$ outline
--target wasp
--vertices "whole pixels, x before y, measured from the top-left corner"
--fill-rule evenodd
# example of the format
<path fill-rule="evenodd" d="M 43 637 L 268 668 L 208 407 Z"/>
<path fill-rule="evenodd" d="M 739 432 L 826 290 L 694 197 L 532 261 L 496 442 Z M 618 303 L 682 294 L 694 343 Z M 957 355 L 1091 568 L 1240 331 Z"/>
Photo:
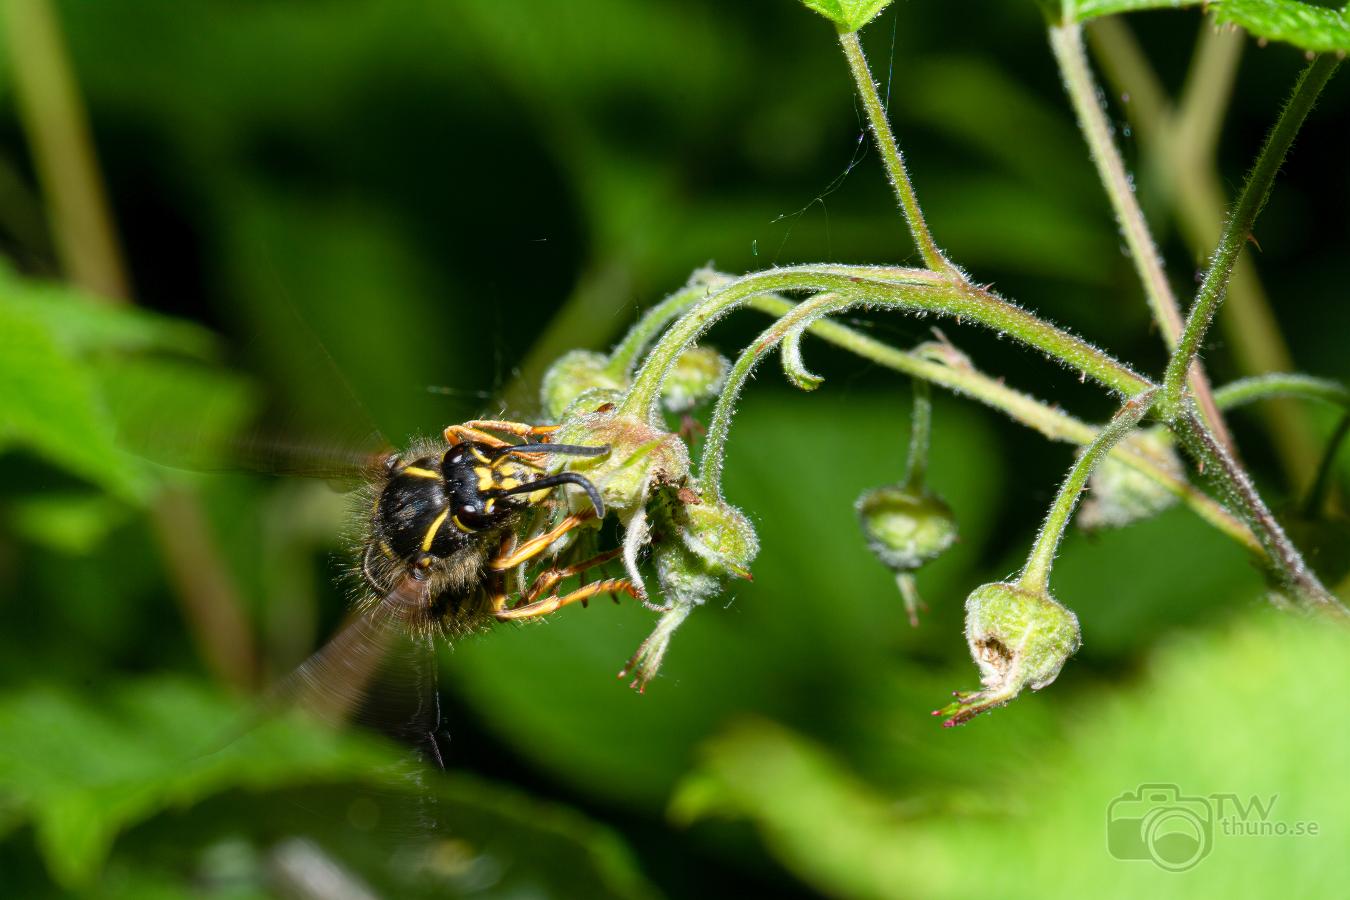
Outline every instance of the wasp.
<path fill-rule="evenodd" d="M 603 566 L 622 554 L 618 548 L 566 564 L 547 556 L 559 541 L 577 528 L 603 519 L 606 509 L 595 484 L 576 472 L 549 473 L 545 463 L 550 456 L 603 456 L 610 447 L 557 444 L 550 441 L 557 427 L 487 419 L 447 426 L 440 441 L 420 442 L 404 452 L 380 454 L 366 468 L 366 485 L 357 495 L 364 511 L 356 545 L 358 589 L 355 619 L 272 691 L 273 699 L 300 705 L 328 720 L 345 720 L 366 696 L 370 674 L 398 639 L 410 639 L 425 657 L 437 638 L 459 638 L 501 621 L 531 620 L 602 594 L 642 599 L 631 579 L 605 578 L 559 594 L 558 585 Z M 585 493 L 591 506 L 548 525 L 548 517 L 531 517 L 526 514 L 556 504 L 555 491 L 571 485 Z M 529 579 L 519 576 L 543 558 L 551 561 Z M 434 761 L 440 763 L 434 741 L 426 744 Z M 425 736 L 420 725 L 412 736 L 422 742 Z M 543 518 L 546 524 L 529 528 L 532 519 Z"/>
<path fill-rule="evenodd" d="M 408 453 L 385 456 L 382 475 L 370 485 L 370 516 L 361 545 L 360 573 L 371 597 L 412 596 L 417 602 L 403 612 L 406 626 L 447 636 L 461 636 L 492 622 L 535 618 L 603 593 L 638 595 L 629 579 L 603 579 L 562 595 L 550 593 L 560 582 L 610 562 L 622 551 L 614 550 L 562 567 L 552 566 L 540 573 L 517 603 L 509 606 L 504 574 L 534 560 L 576 527 L 605 516 L 603 498 L 589 479 L 572 471 L 548 475 L 541 462 L 548 455 L 597 456 L 610 452 L 608 447 L 555 444 L 548 439 L 558 426 L 534 426 L 516 422 L 476 420 L 444 429 L 444 444 L 416 447 Z M 590 500 L 591 509 L 569 515 L 548 530 L 520 541 L 519 531 L 524 511 L 549 501 L 551 492 L 568 484 L 582 489 Z M 513 435 L 523 442 L 508 442 L 490 432 Z"/>

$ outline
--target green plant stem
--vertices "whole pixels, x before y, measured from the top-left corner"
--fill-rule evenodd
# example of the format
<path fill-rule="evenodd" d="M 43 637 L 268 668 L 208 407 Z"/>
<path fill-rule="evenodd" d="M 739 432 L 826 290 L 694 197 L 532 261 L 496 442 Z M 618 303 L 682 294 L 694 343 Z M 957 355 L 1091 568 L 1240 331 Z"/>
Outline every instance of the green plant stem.
<path fill-rule="evenodd" d="M 87 121 L 58 20 L 49 0 L 6 0 L 5 30 L 21 120 L 32 149 L 33 159 L 46 201 L 52 230 L 63 266 L 73 281 L 99 299 L 123 303 L 130 293 Z"/>
<path fill-rule="evenodd" d="M 1130 96 L 1125 111 L 1162 189 L 1174 209 L 1182 235 L 1197 258 L 1211 251 L 1219 239 L 1227 203 L 1213 153 L 1220 123 L 1216 111 L 1226 107 L 1246 33 L 1204 22 L 1178 112 L 1173 111 L 1158 79 L 1121 15 L 1093 20 L 1086 31 L 1106 76 L 1117 92 Z M 1248 374 L 1295 371 L 1293 359 L 1249 255 L 1242 255 L 1234 268 L 1219 321 L 1238 371 Z M 1262 421 L 1287 473 L 1297 484 L 1312 476 L 1319 454 L 1317 433 L 1305 410 L 1285 399 L 1262 404 Z"/>
<path fill-rule="evenodd" d="M 858 302 L 829 293 L 822 293 L 790 308 L 766 329 L 739 355 L 729 371 L 708 426 L 699 468 L 700 492 L 704 502 L 716 502 L 722 500 L 721 483 L 726 445 L 732 420 L 741 391 L 760 360 L 787 337 L 828 314 L 849 308 Z"/>
<path fill-rule="evenodd" d="M 912 352 L 901 350 L 832 320 L 822 319 L 808 324 L 807 331 L 823 340 L 878 365 L 937 386 L 980 403 L 1037 432 L 1051 440 L 1086 445 L 1096 437 L 1097 429 L 1053 406 L 1007 386 L 1005 382 L 980 372 L 955 348 L 948 344 L 931 344 Z M 1246 525 L 1205 494 L 1126 445 L 1117 445 L 1111 453 L 1118 459 L 1162 485 L 1189 505 L 1202 519 L 1259 556 L 1265 552 Z M 750 307 L 779 318 L 798 305 L 784 298 L 771 295 L 753 298 Z"/>
<path fill-rule="evenodd" d="M 1038 535 L 1019 579 L 1019 585 L 1031 593 L 1047 593 L 1049 576 L 1056 553 L 1089 477 L 1094 469 L 1113 447 L 1118 443 L 1139 423 L 1150 407 L 1154 391 L 1149 391 L 1128 400 L 1079 456 L 1063 482 Z"/>
<path fill-rule="evenodd" d="M 1217 389 L 1214 394 L 1216 402 L 1224 409 L 1231 409 L 1245 404 L 1277 397 L 1311 400 L 1350 408 L 1350 389 L 1336 381 L 1304 375 L 1285 373 L 1273 373 L 1238 380 L 1227 384 Z"/>
<path fill-rule="evenodd" d="M 1126 172 L 1102 104 L 1100 90 L 1090 68 L 1083 42 L 1081 27 L 1075 24 L 1049 29 L 1050 43 L 1061 72 L 1063 81 L 1141 282 L 1150 308 L 1169 351 L 1177 346 L 1182 330 L 1182 320 L 1178 304 L 1164 270 L 1161 258 L 1135 194 L 1133 182 Z M 1231 446 L 1231 438 L 1211 396 L 1207 377 L 1198 365 L 1189 370 L 1189 383 L 1208 423 L 1224 443 Z"/>
<path fill-rule="evenodd" d="M 91 295 L 113 303 L 131 302 L 131 289 L 98 167 L 86 114 L 56 16 L 48 0 L 8 0 L 4 25 L 13 62 L 16 95 L 24 128 L 39 175 L 52 229 L 68 278 Z M 170 487 L 161 492 L 150 509 L 150 522 L 183 615 L 204 662 L 221 682 L 236 687 L 248 687 L 257 673 L 254 641 L 234 579 L 214 544 L 198 497 L 185 488 Z"/>
<path fill-rule="evenodd" d="M 929 269 L 947 273 L 955 278 L 963 278 L 960 272 L 944 255 L 937 245 L 924 218 L 880 97 L 856 32 L 841 32 L 839 36 L 840 43 L 865 111 L 880 156 L 917 248 Z"/>
<path fill-rule="evenodd" d="M 769 270 L 737 278 L 690 309 L 666 331 L 646 357 L 621 405 L 621 414 L 657 422 L 660 387 L 677 358 L 717 319 L 759 294 L 798 291 L 830 291 L 854 305 L 936 313 L 974 321 L 1022 341 L 1125 396 L 1134 396 L 1152 387 L 1152 383 L 1100 349 L 1060 329 L 984 289 L 969 284 L 933 283 L 930 273 L 919 272 L 919 277 L 876 279 L 868 267 L 828 266 L 796 266 Z"/>
<path fill-rule="evenodd" d="M 732 280 L 730 276 L 708 269 L 700 269 L 693 274 L 686 286 L 675 292 L 647 311 L 611 352 L 605 373 L 617 379 L 631 376 L 641 354 L 660 334 L 668 324 L 712 291 Z"/>
<path fill-rule="evenodd" d="M 1326 499 L 1332 485 L 1336 458 L 1346 437 L 1350 432 L 1350 413 L 1342 417 L 1328 442 L 1312 483 L 1302 505 L 1304 515 L 1309 518 L 1317 518 L 1322 515 Z"/>
<path fill-rule="evenodd" d="M 1210 265 L 1189 315 L 1180 341 L 1168 365 L 1159 402 L 1160 410 L 1165 417 L 1174 420 L 1183 414 L 1183 390 L 1186 373 L 1196 357 L 1212 319 L 1222 300 L 1234 266 L 1251 233 L 1252 226 L 1268 197 L 1276 175 L 1294 138 L 1325 84 L 1340 63 L 1333 54 L 1327 54 L 1316 59 L 1304 70 L 1257 158 L 1211 259 Z"/>
<path fill-rule="evenodd" d="M 1196 459 L 1202 473 L 1211 478 L 1222 495 L 1246 522 L 1264 549 L 1272 572 L 1303 607 L 1345 617 L 1350 616 L 1350 612 L 1322 585 L 1257 492 L 1249 476 L 1214 438 L 1193 408 L 1186 408 L 1172 426 L 1183 444 Z"/>
<path fill-rule="evenodd" d="M 925 481 L 930 445 L 932 412 L 931 389 L 928 383 L 921 379 L 912 379 L 913 393 L 913 401 L 911 421 L 911 433 L 905 480 L 906 489 L 917 493 L 922 489 Z"/>

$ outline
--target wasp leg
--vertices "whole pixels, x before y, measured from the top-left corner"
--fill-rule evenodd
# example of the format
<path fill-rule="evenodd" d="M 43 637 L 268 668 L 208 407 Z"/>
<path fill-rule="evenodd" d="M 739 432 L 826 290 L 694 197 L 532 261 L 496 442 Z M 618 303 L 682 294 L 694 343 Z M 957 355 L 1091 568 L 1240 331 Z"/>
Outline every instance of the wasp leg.
<path fill-rule="evenodd" d="M 585 512 L 569 515 L 558 525 L 549 531 L 527 541 L 513 550 L 505 551 L 488 562 L 488 568 L 493 571 L 503 571 L 508 570 L 542 553 L 555 541 L 571 530 L 596 517 L 593 509 Z"/>
<path fill-rule="evenodd" d="M 444 431 L 444 438 L 451 447 L 464 442 L 472 442 L 481 443 L 494 448 L 502 448 L 513 446 L 495 436 L 466 424 L 467 425 L 450 425 Z"/>
<path fill-rule="evenodd" d="M 549 436 L 561 427 L 557 425 L 533 425 L 517 422 L 498 420 L 472 420 L 464 423 L 464 427 L 481 431 L 494 431 L 513 435 L 524 438 L 537 437 L 546 442 Z"/>
<path fill-rule="evenodd" d="M 562 596 L 555 595 L 524 606 L 501 610 L 495 613 L 497 620 L 517 620 L 544 616 L 573 603 L 584 601 L 599 594 L 610 593 L 624 593 L 635 599 L 640 599 L 634 585 L 627 578 L 616 578 L 592 583 Z"/>
<path fill-rule="evenodd" d="M 541 595 L 555 586 L 561 581 L 580 574 L 618 558 L 623 553 L 622 548 L 616 548 L 570 566 L 550 568 L 537 576 L 531 588 L 522 601 L 522 605 L 532 603 Z"/>

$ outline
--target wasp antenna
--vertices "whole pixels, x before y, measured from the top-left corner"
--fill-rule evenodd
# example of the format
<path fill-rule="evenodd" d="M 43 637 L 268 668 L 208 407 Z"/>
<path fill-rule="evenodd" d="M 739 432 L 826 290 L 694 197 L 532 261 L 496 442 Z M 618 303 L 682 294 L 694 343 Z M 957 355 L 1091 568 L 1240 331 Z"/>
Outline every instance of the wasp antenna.
<path fill-rule="evenodd" d="M 572 484 L 582 488 L 587 494 L 595 509 L 597 518 L 603 518 L 605 514 L 604 502 L 598 490 L 590 480 L 576 473 L 566 472 L 544 477 L 509 489 L 492 491 L 497 495 L 509 495 L 527 493 L 567 484 Z"/>
<path fill-rule="evenodd" d="M 501 448 L 501 453 L 549 453 L 563 455 L 588 456 L 602 456 L 611 450 L 610 445 L 589 446 L 542 443 L 527 443 L 525 444 L 512 445 Z"/>

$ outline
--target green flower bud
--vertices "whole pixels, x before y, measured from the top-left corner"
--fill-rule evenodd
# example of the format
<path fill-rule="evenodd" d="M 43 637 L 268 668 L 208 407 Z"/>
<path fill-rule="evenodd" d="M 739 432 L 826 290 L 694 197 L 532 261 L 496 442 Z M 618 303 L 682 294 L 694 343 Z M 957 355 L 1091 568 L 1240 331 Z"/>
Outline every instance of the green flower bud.
<path fill-rule="evenodd" d="M 1176 503 L 1178 498 L 1168 489 L 1114 455 L 1108 455 L 1093 472 L 1077 520 L 1080 527 L 1091 530 L 1109 527 L 1120 527 L 1154 516 Z M 1171 434 L 1163 427 L 1133 432 L 1121 442 L 1120 446 L 1148 459 L 1155 465 L 1180 479 L 1185 478 L 1185 469 L 1173 446 Z"/>
<path fill-rule="evenodd" d="M 626 520 L 643 506 L 655 486 L 682 484 L 689 475 L 689 454 L 685 443 L 676 435 L 651 426 L 640 419 L 620 415 L 614 406 L 606 404 L 593 412 L 573 416 L 565 421 L 553 439 L 557 443 L 588 445 L 609 445 L 610 453 L 599 457 L 564 457 L 558 461 L 568 469 L 585 475 L 599 490 L 608 510 L 616 513 L 620 519 Z"/>
<path fill-rule="evenodd" d="M 1067 659 L 1081 646 L 1081 633 L 1076 615 L 1053 599 L 1048 593 L 1031 591 L 1017 584 L 993 583 L 976 588 L 966 601 L 966 636 L 972 656 L 979 669 L 984 689 L 977 692 L 958 692 L 956 701 L 933 714 L 948 716 L 945 727 L 961 724 L 983 711 L 1005 704 L 1017 696 L 1025 686 L 1037 691 L 1053 682 Z"/>
<path fill-rule="evenodd" d="M 681 497 L 686 491 L 665 490 L 653 505 L 653 516 L 660 539 L 652 546 L 652 559 L 663 594 L 669 604 L 658 626 L 620 673 L 621 678 L 633 674 L 632 687 L 641 691 L 658 672 L 673 633 L 692 609 L 721 594 L 731 577 L 750 578 L 749 566 L 760 548 L 752 524 L 739 510 L 723 502 L 690 502 Z"/>
<path fill-rule="evenodd" d="M 687 412 L 699 404 L 717 395 L 725 383 L 730 366 L 729 361 L 714 349 L 702 347 L 692 347 L 679 356 L 662 386 L 661 403 L 667 411 L 674 413 Z"/>
<path fill-rule="evenodd" d="M 890 485 L 865 491 L 856 501 L 855 508 L 870 549 L 885 565 L 897 573 L 913 571 L 941 554 L 954 543 L 959 533 L 953 511 L 940 497 L 925 489 L 914 490 L 898 485 Z"/>
<path fill-rule="evenodd" d="M 604 354 L 581 350 L 572 350 L 555 361 L 544 376 L 541 391 L 541 406 L 547 419 L 551 421 L 561 420 L 568 410 L 582 395 L 599 389 L 609 392 L 622 392 L 628 388 L 627 379 L 616 377 L 606 371 L 608 359 Z"/>

